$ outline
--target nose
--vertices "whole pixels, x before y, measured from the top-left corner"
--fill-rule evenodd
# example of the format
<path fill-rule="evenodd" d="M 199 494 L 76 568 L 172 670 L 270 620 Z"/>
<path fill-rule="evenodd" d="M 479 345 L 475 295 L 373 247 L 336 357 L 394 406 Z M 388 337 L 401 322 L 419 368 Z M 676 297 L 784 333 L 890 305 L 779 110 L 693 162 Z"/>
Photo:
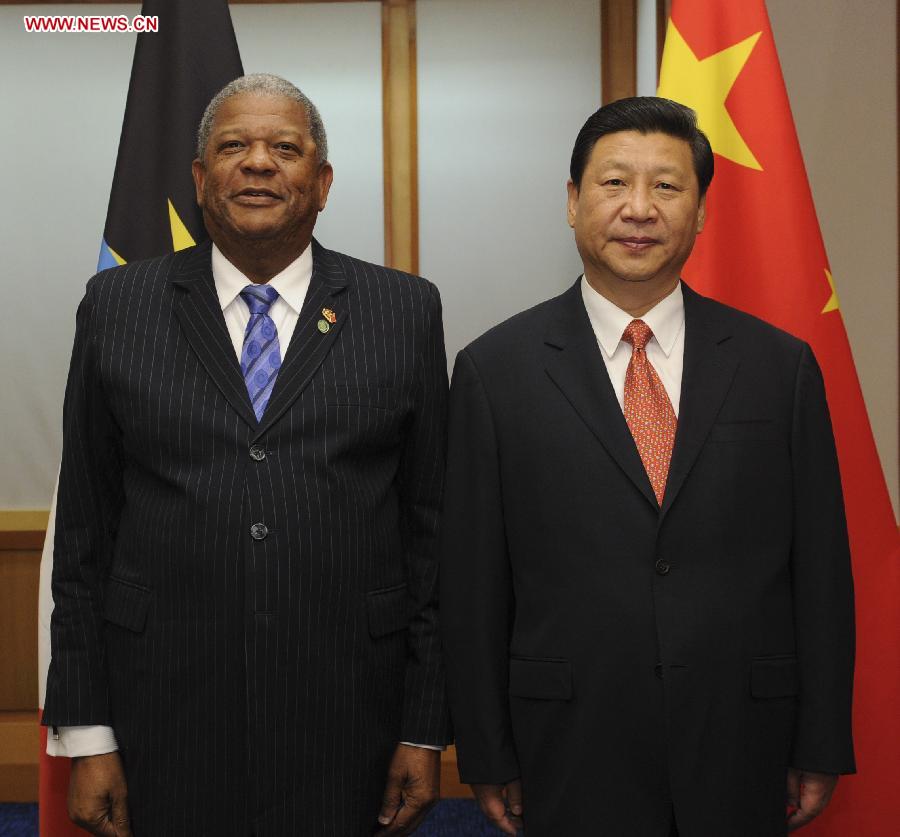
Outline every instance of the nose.
<path fill-rule="evenodd" d="M 622 216 L 624 220 L 640 223 L 655 220 L 656 216 L 656 208 L 651 190 L 642 186 L 637 185 L 628 190 L 622 209 Z"/>
<path fill-rule="evenodd" d="M 275 167 L 267 142 L 259 141 L 250 144 L 242 162 L 242 169 L 256 173 L 262 173 L 274 171 Z"/>

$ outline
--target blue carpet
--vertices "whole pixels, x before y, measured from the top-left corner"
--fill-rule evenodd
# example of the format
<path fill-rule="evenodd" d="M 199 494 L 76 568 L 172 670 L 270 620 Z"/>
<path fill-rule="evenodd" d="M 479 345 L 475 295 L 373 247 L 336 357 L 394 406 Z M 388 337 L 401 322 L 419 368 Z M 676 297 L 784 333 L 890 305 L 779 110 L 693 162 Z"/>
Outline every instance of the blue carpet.
<path fill-rule="evenodd" d="M 36 804 L 0 804 L 0 837 L 35 837 L 38 833 L 38 813 Z"/>
<path fill-rule="evenodd" d="M 495 837 L 501 833 L 485 821 L 473 800 L 444 800 L 437 805 L 421 828 L 416 833 L 416 837 Z M 0 804 L 0 837 L 38 837 L 38 817 L 37 804 Z"/>
<path fill-rule="evenodd" d="M 424 823 L 416 833 L 416 837 L 492 837 L 503 836 L 501 832 L 486 821 L 474 800 L 464 799 L 453 799 L 440 801 Z"/>

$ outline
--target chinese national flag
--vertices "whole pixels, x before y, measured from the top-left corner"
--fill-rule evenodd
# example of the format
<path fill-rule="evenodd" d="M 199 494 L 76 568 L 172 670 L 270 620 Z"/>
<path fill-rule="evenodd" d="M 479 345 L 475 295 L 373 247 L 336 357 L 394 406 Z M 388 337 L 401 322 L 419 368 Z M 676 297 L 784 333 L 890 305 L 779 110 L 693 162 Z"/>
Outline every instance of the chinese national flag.
<path fill-rule="evenodd" d="M 884 837 L 900 822 L 900 679 L 900 540 L 866 412 L 812 200 L 768 17 L 763 0 L 673 0 L 661 70 L 659 94 L 694 108 L 714 150 L 716 173 L 707 198 L 707 223 L 683 272 L 687 281 L 700 292 L 765 319 L 809 342 L 823 370 L 838 450 L 853 559 L 857 612 L 857 660 L 854 705 L 854 730 L 859 775 L 842 778 L 830 808 L 802 833 L 815 837 Z"/>

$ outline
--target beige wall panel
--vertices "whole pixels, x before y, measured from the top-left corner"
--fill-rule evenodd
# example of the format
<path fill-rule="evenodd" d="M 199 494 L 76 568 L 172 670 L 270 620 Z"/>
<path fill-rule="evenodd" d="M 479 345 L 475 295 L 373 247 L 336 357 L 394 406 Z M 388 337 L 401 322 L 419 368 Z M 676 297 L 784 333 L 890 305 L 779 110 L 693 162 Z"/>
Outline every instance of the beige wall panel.
<path fill-rule="evenodd" d="M 892 0 L 847 3 L 843 0 L 766 0 L 819 219 L 869 415 L 896 514 L 898 505 L 898 400 L 897 126 L 896 3 Z"/>

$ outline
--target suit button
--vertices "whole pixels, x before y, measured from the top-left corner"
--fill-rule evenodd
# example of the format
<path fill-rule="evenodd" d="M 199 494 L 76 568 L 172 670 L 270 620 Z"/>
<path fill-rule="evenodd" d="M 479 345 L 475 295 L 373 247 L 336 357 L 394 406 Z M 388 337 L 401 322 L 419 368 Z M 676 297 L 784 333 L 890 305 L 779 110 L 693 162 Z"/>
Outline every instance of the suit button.
<path fill-rule="evenodd" d="M 255 523 L 250 528 L 250 535 L 255 540 L 263 540 L 268 535 L 268 530 L 265 524 L 261 523 Z"/>
<path fill-rule="evenodd" d="M 658 679 L 663 679 L 664 674 L 663 673 L 663 667 L 661 663 L 657 663 L 654 667 L 654 671 L 655 675 Z"/>
<path fill-rule="evenodd" d="M 670 572 L 671 566 L 666 560 L 662 559 L 658 559 L 655 564 L 655 570 L 658 575 L 665 576 Z"/>
<path fill-rule="evenodd" d="M 266 457 L 266 452 L 263 446 L 259 445 L 254 445 L 250 447 L 249 453 L 250 457 L 255 461 L 263 461 Z"/>

